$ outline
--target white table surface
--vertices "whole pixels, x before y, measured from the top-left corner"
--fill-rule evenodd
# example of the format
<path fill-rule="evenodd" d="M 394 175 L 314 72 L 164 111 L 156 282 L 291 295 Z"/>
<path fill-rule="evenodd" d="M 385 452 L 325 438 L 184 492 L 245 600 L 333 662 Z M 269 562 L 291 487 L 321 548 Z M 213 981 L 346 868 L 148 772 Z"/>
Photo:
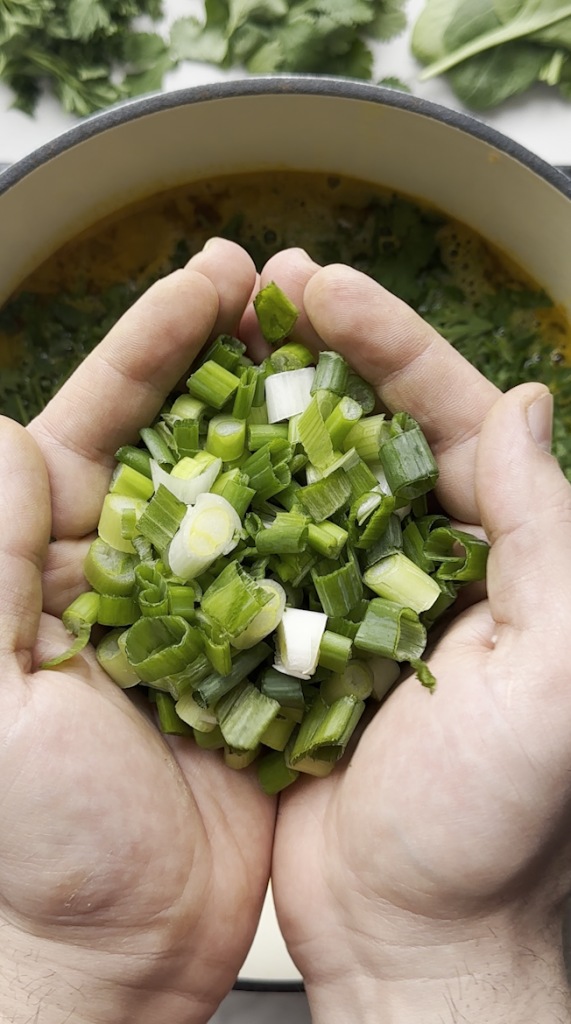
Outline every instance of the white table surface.
<path fill-rule="evenodd" d="M 481 119 L 549 162 L 558 165 L 571 166 L 571 105 L 546 86 L 539 85 L 523 97 L 511 101 Z M 18 160 L 73 125 L 78 120 L 64 114 L 55 100 L 47 96 L 43 97 L 33 118 L 10 108 L 12 94 L 6 86 L 0 84 L 0 165 Z M 213 1018 L 212 1024 L 311 1024 L 305 995 L 298 993 L 266 993 L 234 992 L 229 995 Z M 406 82 L 416 95 L 458 110 L 464 110 L 443 78 L 420 84 L 417 77 L 420 67 L 409 52 L 409 31 L 387 44 L 374 44 L 375 62 L 374 80 L 393 75 Z M 245 72 L 238 70 L 226 72 L 209 65 L 187 62 L 165 76 L 165 90 L 245 77 Z M 164 0 L 166 16 L 161 28 L 164 32 L 176 18 L 193 14 L 200 16 L 203 9 L 203 0 Z M 407 0 L 407 13 L 412 24 L 424 5 L 424 0 Z M 282 977 L 296 977 L 290 961 L 290 968 L 280 972 Z M 150 28 L 150 24 L 142 20 L 140 28 Z"/>

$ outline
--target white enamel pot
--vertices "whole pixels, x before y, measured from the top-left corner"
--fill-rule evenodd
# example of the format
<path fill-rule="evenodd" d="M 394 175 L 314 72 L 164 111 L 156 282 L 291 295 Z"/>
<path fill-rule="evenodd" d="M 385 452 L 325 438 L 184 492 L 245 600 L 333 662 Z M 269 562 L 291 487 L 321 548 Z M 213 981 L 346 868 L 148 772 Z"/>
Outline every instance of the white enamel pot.
<path fill-rule="evenodd" d="M 162 190 L 214 175 L 272 169 L 326 172 L 358 178 L 425 200 L 466 224 L 509 255 L 571 313 L 571 180 L 515 143 L 472 118 L 398 92 L 352 81 L 304 76 L 278 76 L 217 84 L 153 96 L 119 106 L 85 121 L 0 174 L 0 304 L 49 255 L 84 229 L 132 202 Z M 242 987 L 281 988 L 298 987 L 301 981 L 287 954 L 268 899 L 256 940 L 241 974 Z"/>

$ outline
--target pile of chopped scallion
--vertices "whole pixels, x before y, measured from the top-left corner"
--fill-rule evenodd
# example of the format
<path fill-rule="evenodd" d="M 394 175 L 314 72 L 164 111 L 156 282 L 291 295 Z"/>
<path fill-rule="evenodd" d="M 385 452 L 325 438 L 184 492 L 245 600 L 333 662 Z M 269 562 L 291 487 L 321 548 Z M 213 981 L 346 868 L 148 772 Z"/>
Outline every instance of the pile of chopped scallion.
<path fill-rule="evenodd" d="M 259 367 L 252 364 L 241 341 L 223 334 L 198 358 L 188 381 L 188 392 L 166 405 L 153 425 L 140 431 L 142 445 L 122 447 L 83 571 L 92 590 L 79 596 L 62 616 L 65 626 L 77 637 L 70 649 L 44 667 L 54 667 L 86 646 L 94 623 L 112 628 L 96 648 L 99 664 L 122 689 L 142 684 L 156 706 L 162 732 L 193 737 L 201 748 L 223 751 L 228 767 L 243 768 L 259 756 L 258 773 L 265 792 L 275 795 L 303 774 L 328 776 L 343 753 L 370 696 L 379 702 L 395 684 L 403 661 L 412 665 L 422 684 L 432 690 L 436 682 L 422 658 L 429 629 L 455 599 L 460 585 L 484 578 L 489 545 L 453 528 L 443 514 L 428 514 L 427 495 L 437 482 L 438 468 L 418 423 L 404 411 L 388 418 L 375 412 L 373 389 L 334 351 L 320 352 L 318 363 L 304 345 L 288 342 L 298 311 L 273 282 L 258 294 L 255 305 L 263 335 L 277 348 Z"/>

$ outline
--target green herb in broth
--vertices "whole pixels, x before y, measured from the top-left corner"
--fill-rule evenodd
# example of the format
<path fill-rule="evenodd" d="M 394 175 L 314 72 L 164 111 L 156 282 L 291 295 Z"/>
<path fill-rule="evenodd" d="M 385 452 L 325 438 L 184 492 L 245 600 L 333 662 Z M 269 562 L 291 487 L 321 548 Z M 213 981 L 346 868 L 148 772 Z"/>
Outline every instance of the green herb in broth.
<path fill-rule="evenodd" d="M 489 248 L 474 232 L 402 197 L 359 182 L 331 176 L 282 172 L 236 176 L 197 183 L 148 199 L 61 250 L 28 279 L 24 288 L 0 312 L 0 411 L 25 423 L 37 413 L 55 390 L 126 309 L 158 277 L 183 264 L 213 234 L 224 235 L 244 245 L 260 268 L 271 255 L 287 246 L 301 245 L 320 263 L 342 261 L 364 271 L 407 301 L 503 391 L 525 380 L 545 380 L 556 396 L 554 451 L 571 479 L 571 376 L 564 360 L 571 350 L 569 326 L 545 293 L 534 287 L 517 268 Z"/>

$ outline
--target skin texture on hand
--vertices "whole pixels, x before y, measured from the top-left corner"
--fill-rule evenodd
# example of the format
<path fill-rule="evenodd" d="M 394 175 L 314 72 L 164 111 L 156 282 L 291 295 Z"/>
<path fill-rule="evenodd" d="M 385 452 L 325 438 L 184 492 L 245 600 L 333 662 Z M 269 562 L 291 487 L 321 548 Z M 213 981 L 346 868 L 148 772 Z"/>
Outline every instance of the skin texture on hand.
<path fill-rule="evenodd" d="M 432 696 L 412 676 L 399 685 L 365 729 L 350 760 L 325 779 L 300 781 L 280 798 L 272 873 L 278 916 L 293 958 L 304 977 L 316 1024 L 349 1020 L 431 1024 L 571 1021 L 571 1011 L 561 958 L 561 909 L 570 884 L 571 708 L 569 625 L 571 618 L 571 488 L 548 452 L 552 399 L 541 384 L 522 385 L 503 397 L 407 306 L 362 274 L 343 266 L 319 268 L 295 251 L 276 255 L 262 272 L 262 286 L 272 278 L 302 310 L 295 340 L 337 350 L 374 386 L 390 411 L 405 409 L 421 422 L 441 469 L 437 495 L 447 513 L 469 525 L 483 526 L 491 543 L 486 599 L 465 610 L 445 632 L 428 661 L 439 683 Z M 258 343 L 249 312 L 245 314 L 242 331 Z"/>
<path fill-rule="evenodd" d="M 185 268 L 153 286 L 84 363 L 28 431 L 7 420 L 0 420 L 0 652 L 2 659 L 0 738 L 0 1010 L 10 1022 L 117 1024 L 192 1024 L 208 1020 L 234 981 L 254 935 L 268 879 L 275 811 L 274 802 L 263 796 L 253 771 L 230 772 L 219 759 L 178 738 L 161 736 L 144 701 L 140 708 L 101 671 L 91 648 L 52 671 L 37 666 L 68 646 L 69 638 L 56 615 L 86 586 L 81 569 L 90 534 L 95 530 L 118 444 L 137 440 L 138 428 L 148 425 L 203 343 L 222 331 L 234 331 L 255 285 L 255 268 L 246 253 L 228 241 L 209 246 Z"/>

